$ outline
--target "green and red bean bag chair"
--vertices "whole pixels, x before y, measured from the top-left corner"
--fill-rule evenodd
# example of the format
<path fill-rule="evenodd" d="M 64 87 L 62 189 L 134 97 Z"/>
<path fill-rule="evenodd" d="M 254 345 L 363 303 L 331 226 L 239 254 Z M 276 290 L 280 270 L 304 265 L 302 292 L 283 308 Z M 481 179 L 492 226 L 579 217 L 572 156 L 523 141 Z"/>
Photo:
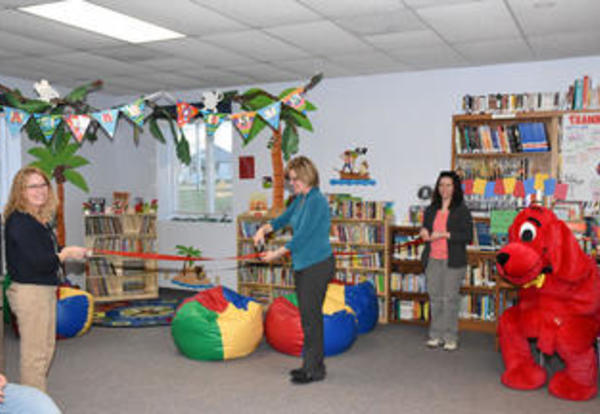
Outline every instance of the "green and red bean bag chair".
<path fill-rule="evenodd" d="M 171 332 L 175 343 L 180 352 L 189 358 L 199 360 L 224 360 L 242 357 L 252 353 L 261 341 L 263 333 L 262 312 L 262 306 L 253 299 L 243 296 L 225 287 L 220 286 L 200 292 L 192 297 L 185 299 L 177 309 L 171 325 Z"/>
<path fill-rule="evenodd" d="M 332 356 L 346 351 L 355 341 L 358 331 L 358 325 L 355 313 L 345 302 L 344 285 L 329 284 L 323 307 L 324 333 L 324 356 Z M 302 330 L 296 293 L 292 293 L 275 299 L 267 311 L 265 322 L 265 334 L 267 341 L 275 350 L 290 355 L 301 356 L 303 347 L 304 335 Z"/>

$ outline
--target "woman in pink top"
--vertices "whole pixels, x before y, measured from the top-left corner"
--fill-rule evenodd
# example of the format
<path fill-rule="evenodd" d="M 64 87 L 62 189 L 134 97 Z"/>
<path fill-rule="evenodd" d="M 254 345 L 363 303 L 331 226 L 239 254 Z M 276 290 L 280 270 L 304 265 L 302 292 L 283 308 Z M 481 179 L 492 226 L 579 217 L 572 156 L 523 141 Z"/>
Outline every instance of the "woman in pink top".
<path fill-rule="evenodd" d="M 438 177 L 430 206 L 425 210 L 423 226 L 420 232 L 420 236 L 426 243 L 422 258 L 426 276 L 427 288 L 430 299 L 431 320 L 427 345 L 431 347 L 438 347 L 443 345 L 444 349 L 450 351 L 456 350 L 458 346 L 458 316 L 460 297 L 459 290 L 466 273 L 467 258 L 466 247 L 472 240 L 472 217 L 463 200 L 463 193 L 459 177 L 454 171 L 442 171 Z"/>

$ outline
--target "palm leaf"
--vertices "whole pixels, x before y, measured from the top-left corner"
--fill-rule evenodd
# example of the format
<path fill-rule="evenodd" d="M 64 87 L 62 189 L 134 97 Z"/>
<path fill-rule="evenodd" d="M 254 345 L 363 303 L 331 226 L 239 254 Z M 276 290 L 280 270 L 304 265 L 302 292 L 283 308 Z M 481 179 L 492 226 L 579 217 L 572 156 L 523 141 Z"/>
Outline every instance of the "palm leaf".
<path fill-rule="evenodd" d="M 90 164 L 89 160 L 81 156 L 77 155 L 69 157 L 65 160 L 64 164 L 68 167 L 73 169 L 76 168 Z"/>
<path fill-rule="evenodd" d="M 49 180 L 52 180 L 52 174 L 54 170 L 54 168 L 51 164 L 43 162 L 44 161 L 35 161 L 29 164 L 30 165 L 36 167 L 43 171 Z"/>
<path fill-rule="evenodd" d="M 71 183 L 85 192 L 89 192 L 89 189 L 87 184 L 85 180 L 81 174 L 71 169 L 66 169 L 63 174 L 64 174 L 65 179 Z"/>
<path fill-rule="evenodd" d="M 307 117 L 301 113 L 295 110 L 290 108 L 290 109 L 282 112 L 282 118 L 287 122 L 292 122 L 298 126 L 302 128 L 311 132 L 314 130 L 311 123 Z"/>
<path fill-rule="evenodd" d="M 53 157 L 53 155 L 48 148 L 44 147 L 33 147 L 35 148 L 30 148 L 27 152 L 31 155 L 37 158 L 42 162 L 43 162 L 47 163 L 51 161 Z"/>
<path fill-rule="evenodd" d="M 158 125 L 157 119 L 153 117 L 148 121 L 149 125 L 149 129 L 153 137 L 155 138 L 162 143 L 166 143 L 164 136 L 159 126 Z"/>
<path fill-rule="evenodd" d="M 285 127 L 282 134 L 282 150 L 285 162 L 291 158 L 291 156 L 297 153 L 299 148 L 299 138 L 297 130 L 294 124 L 290 123 L 286 123 Z"/>

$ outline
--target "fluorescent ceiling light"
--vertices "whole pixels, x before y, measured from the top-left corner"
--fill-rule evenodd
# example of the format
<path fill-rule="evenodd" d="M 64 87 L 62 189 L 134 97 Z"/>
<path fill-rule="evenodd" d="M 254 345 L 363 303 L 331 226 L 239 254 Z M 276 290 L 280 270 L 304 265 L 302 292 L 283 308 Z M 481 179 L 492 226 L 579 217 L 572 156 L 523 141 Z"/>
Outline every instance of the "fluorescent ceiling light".
<path fill-rule="evenodd" d="M 80 0 L 67 0 L 58 2 L 19 8 L 19 10 L 66 24 L 131 43 L 141 43 L 185 37 L 184 35 L 118 12 Z"/>

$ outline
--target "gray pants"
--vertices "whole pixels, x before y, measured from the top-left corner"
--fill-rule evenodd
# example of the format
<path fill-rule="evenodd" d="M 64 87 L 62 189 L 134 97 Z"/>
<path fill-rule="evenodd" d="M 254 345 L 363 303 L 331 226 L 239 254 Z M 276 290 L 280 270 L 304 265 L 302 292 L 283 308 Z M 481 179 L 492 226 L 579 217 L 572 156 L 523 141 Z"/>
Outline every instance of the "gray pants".
<path fill-rule="evenodd" d="M 429 258 L 425 273 L 426 275 L 427 289 L 430 300 L 430 310 L 431 318 L 429 332 L 429 337 L 446 341 L 458 341 L 458 317 L 460 298 L 460 286 L 466 274 L 466 266 L 458 268 L 448 268 L 447 261 Z"/>
<path fill-rule="evenodd" d="M 301 270 L 294 272 L 294 278 L 298 299 L 299 309 L 304 336 L 303 359 L 302 369 L 316 377 L 321 377 L 325 375 L 324 356 L 324 349 L 323 319 L 322 308 L 327 289 L 327 285 L 333 278 L 335 271 L 335 261 L 332 255 L 330 258 Z"/>

